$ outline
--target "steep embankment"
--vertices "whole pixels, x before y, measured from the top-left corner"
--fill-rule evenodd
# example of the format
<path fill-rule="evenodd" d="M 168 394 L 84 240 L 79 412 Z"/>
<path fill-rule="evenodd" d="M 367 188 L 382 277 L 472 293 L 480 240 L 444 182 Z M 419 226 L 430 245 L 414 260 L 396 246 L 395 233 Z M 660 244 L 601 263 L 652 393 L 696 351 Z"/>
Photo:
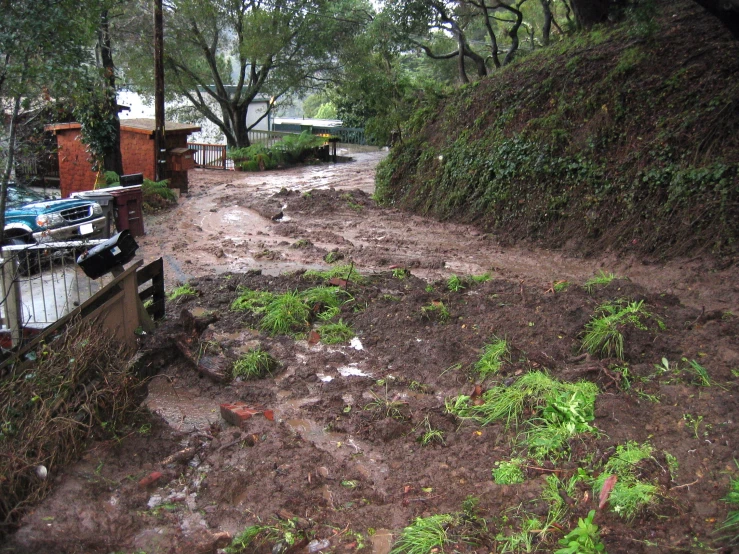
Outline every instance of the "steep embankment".
<path fill-rule="evenodd" d="M 405 129 L 403 138 L 377 172 L 377 196 L 381 201 L 438 218 L 474 222 L 506 241 L 535 240 L 549 247 L 562 247 L 588 253 L 610 248 L 666 257 L 707 252 L 719 255 L 725 263 L 736 259 L 739 221 L 739 44 L 710 16 L 692 2 L 658 2 L 658 18 L 651 33 L 646 23 L 631 19 L 618 26 L 599 28 L 539 51 L 481 81 L 458 89 L 446 97 L 426 98 Z"/>

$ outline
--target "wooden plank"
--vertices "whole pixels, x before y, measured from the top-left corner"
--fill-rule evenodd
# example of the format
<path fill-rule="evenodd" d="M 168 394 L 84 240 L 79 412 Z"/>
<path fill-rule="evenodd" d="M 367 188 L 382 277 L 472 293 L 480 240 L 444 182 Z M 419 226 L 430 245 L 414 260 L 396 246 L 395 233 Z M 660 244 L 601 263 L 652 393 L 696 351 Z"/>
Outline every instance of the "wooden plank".
<path fill-rule="evenodd" d="M 137 271 L 137 284 L 141 285 L 148 281 L 152 279 L 157 275 L 161 275 L 163 272 L 163 260 L 160 256 L 160 258 L 148 264 L 144 267 Z"/>
<path fill-rule="evenodd" d="M 21 349 L 13 356 L 0 363 L 0 368 L 3 368 L 12 363 L 17 359 L 21 359 L 25 354 L 37 346 L 37 345 L 77 316 L 87 317 L 90 313 L 95 311 L 99 306 L 101 298 L 105 298 L 115 289 L 121 289 L 122 282 L 142 265 L 144 261 L 140 260 L 135 262 L 122 273 L 114 278 L 111 282 L 104 286 L 94 295 L 85 301 L 79 306 L 67 314 L 45 329 L 27 345 Z"/>

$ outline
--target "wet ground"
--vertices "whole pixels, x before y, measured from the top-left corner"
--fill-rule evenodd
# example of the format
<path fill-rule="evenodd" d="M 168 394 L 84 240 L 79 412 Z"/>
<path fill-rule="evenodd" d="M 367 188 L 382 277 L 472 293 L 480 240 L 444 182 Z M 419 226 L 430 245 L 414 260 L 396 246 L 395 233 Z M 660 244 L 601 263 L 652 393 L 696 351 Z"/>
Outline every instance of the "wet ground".
<path fill-rule="evenodd" d="M 167 319 L 156 334 L 143 340 L 152 377 L 141 421 L 118 433 L 118 439 L 95 443 L 79 463 L 63 471 L 50 468 L 56 489 L 0 552 L 216 553 L 250 524 L 272 529 L 242 552 L 363 552 L 387 554 L 403 528 L 419 517 L 462 513 L 449 529 L 449 552 L 552 552 L 565 532 L 598 503 L 590 478 L 597 476 L 618 445 L 631 441 L 651 444 L 653 462 L 639 470 L 658 489 L 654 500 L 629 521 L 607 507 L 596 516 L 608 552 L 714 552 L 726 544 L 714 530 L 727 514 L 721 499 L 735 476 L 739 319 L 737 270 L 702 258 L 659 263 L 605 253 L 601 258 L 584 260 L 531 247 L 506 247 L 474 227 L 438 222 L 373 205 L 373 169 L 384 153 L 358 153 L 352 163 L 252 174 L 193 170 L 189 195 L 174 210 L 147 218 L 140 254 L 148 261 L 163 255 L 168 289 L 187 280 L 198 294 L 168 303 Z M 599 385 L 593 431 L 570 441 L 556 458 L 535 461 L 521 440 L 526 426 L 484 425 L 449 414 L 445 403 L 461 394 L 476 397 L 497 385 L 509 386 L 527 372 L 545 369 L 568 383 L 584 378 Z M 258 315 L 229 309 L 244 289 L 285 293 L 327 284 L 302 274 L 304 268 L 330 269 L 327 257 L 355 267 L 368 281 L 350 278 L 339 317 L 353 329 L 354 339 L 331 346 L 320 341 L 320 319 L 294 336 L 261 333 Z M 623 361 L 581 354 L 582 331 L 600 304 L 622 300 L 644 301 L 651 314 L 645 329 L 625 329 Z M 193 359 L 216 358 L 229 365 L 257 346 L 270 353 L 280 367 L 265 379 L 215 382 L 200 375 L 175 347 L 176 339 L 187 344 Z M 554 527 L 544 525 L 551 510 L 543 496 L 547 475 L 568 479 L 587 473 L 562 499 L 567 508 Z M 505 338 L 510 348 L 499 373 L 483 380 L 473 367 L 492 337 Z M 490 475 L 495 463 L 523 456 L 525 482 L 512 485 L 495 484 Z M 239 401 L 259 411 L 239 429 L 222 420 L 219 405 Z M 587 293 L 581 285 L 601 269 L 625 277 Z M 449 290 L 448 277 L 487 274 L 493 278 L 485 282 L 466 281 L 460 291 Z M 194 328 L 181 318 L 182 309 L 213 322 Z M 708 371 L 708 384 L 691 372 L 689 360 L 696 360 Z M 433 429 L 443 440 L 424 445 L 422 439 Z M 469 542 L 456 538 L 463 528 L 475 539 Z M 553 282 L 566 280 L 570 286 L 553 288 Z"/>

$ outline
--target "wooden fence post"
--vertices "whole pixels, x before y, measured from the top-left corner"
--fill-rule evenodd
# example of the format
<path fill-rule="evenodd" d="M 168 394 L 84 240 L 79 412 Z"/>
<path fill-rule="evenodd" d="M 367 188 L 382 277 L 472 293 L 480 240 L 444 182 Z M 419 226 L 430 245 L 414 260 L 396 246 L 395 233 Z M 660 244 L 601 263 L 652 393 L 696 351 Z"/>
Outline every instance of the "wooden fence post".
<path fill-rule="evenodd" d="M 5 319 L 11 335 L 12 346 L 15 347 L 19 344 L 22 336 L 22 327 L 20 293 L 20 284 L 16 278 L 17 274 L 16 253 L 12 251 L 3 249 L 0 261 L 2 268 L 0 276 L 0 289 L 5 310 Z"/>

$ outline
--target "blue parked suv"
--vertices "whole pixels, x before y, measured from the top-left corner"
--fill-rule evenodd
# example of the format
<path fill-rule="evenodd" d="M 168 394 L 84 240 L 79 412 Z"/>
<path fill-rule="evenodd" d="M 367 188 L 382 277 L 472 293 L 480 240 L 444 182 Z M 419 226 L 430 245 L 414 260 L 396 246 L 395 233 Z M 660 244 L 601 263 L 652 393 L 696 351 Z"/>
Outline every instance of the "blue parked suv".
<path fill-rule="evenodd" d="M 89 200 L 73 199 L 50 200 L 22 185 L 9 183 L 5 215 L 4 240 L 5 244 L 18 245 L 25 244 L 29 245 L 55 241 L 80 240 L 103 238 L 106 232 L 106 218 L 100 205 Z M 25 259 L 21 258 L 21 272 L 26 274 L 34 271 L 34 264 L 30 263 L 31 254 Z"/>

